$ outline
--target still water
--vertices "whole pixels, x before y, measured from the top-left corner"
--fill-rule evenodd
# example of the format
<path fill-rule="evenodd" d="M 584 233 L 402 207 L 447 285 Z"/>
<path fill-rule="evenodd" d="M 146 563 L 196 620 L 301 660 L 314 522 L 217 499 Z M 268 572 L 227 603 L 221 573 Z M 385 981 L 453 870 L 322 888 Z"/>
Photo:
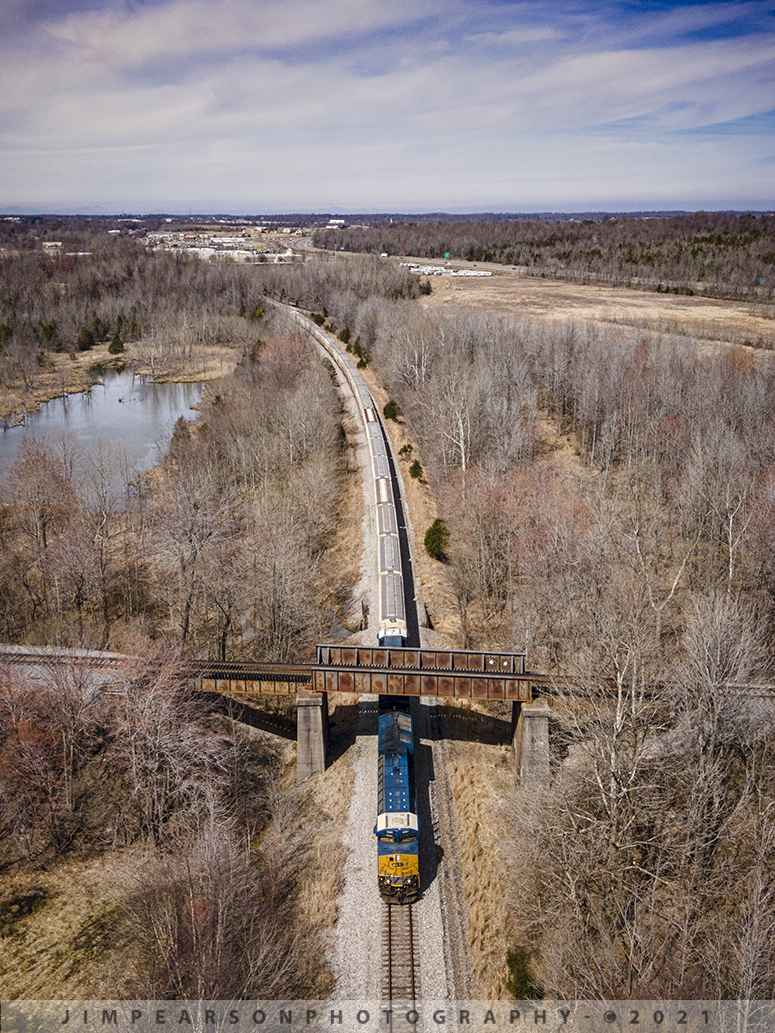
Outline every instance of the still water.
<path fill-rule="evenodd" d="M 120 373 L 113 371 L 106 372 L 102 383 L 94 385 L 90 391 L 52 400 L 41 406 L 39 412 L 29 414 L 25 426 L 0 430 L 0 495 L 6 498 L 5 481 L 25 436 L 33 436 L 37 441 L 54 443 L 64 436 L 75 436 L 80 447 L 86 451 L 95 448 L 98 441 L 109 446 L 119 446 L 126 457 L 126 466 L 131 470 L 143 472 L 158 464 L 168 447 L 175 422 L 181 415 L 188 421 L 197 415 L 189 406 L 201 401 L 204 384 L 178 383 L 157 384 L 143 381 L 129 370 Z"/>

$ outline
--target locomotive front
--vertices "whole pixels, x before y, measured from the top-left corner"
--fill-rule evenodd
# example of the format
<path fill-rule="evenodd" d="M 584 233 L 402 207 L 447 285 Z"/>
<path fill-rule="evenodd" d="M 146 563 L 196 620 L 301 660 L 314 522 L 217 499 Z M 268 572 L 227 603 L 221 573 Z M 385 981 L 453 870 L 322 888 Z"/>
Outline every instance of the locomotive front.
<path fill-rule="evenodd" d="M 411 903 L 418 899 L 420 887 L 419 864 L 419 822 L 416 812 L 416 797 L 414 779 L 412 719 L 408 713 L 394 710 L 379 714 L 378 818 L 374 829 L 378 846 L 378 883 L 381 896 L 390 903 Z"/>

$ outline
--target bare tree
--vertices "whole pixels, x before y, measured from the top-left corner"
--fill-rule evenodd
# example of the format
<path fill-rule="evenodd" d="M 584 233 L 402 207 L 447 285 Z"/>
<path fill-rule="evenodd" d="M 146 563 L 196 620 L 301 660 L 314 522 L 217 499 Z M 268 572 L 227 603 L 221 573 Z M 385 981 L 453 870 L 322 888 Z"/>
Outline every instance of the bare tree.
<path fill-rule="evenodd" d="M 171 604 L 177 612 L 182 644 L 187 642 L 199 585 L 202 559 L 206 551 L 233 534 L 236 512 L 232 491 L 218 476 L 202 450 L 183 450 L 179 460 L 168 473 L 164 489 L 157 502 L 156 511 L 157 538 L 167 562 L 173 591 Z"/>
<path fill-rule="evenodd" d="M 141 833 L 157 846 L 168 836 L 176 831 L 181 834 L 197 827 L 212 792 L 227 780 L 224 742 L 199 725 L 200 704 L 188 694 L 182 682 L 183 664 L 178 648 L 162 644 L 143 660 L 128 662 L 119 685 L 120 717 L 115 748 L 118 760 L 126 766 L 129 792 Z"/>

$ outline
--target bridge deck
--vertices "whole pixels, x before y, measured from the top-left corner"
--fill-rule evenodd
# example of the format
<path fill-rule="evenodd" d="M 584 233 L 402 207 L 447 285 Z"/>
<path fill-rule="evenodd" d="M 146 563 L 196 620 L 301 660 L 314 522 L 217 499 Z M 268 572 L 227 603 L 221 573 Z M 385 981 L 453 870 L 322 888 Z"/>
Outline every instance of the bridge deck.
<path fill-rule="evenodd" d="M 524 655 L 453 650 L 380 649 L 337 646 L 318 646 L 317 663 L 308 665 L 268 665 L 232 662 L 200 662 L 192 666 L 199 675 L 201 690 L 245 694 L 294 694 L 300 691 L 385 694 L 389 695 L 459 697 L 525 701 L 530 699 L 533 676 L 524 673 Z"/>

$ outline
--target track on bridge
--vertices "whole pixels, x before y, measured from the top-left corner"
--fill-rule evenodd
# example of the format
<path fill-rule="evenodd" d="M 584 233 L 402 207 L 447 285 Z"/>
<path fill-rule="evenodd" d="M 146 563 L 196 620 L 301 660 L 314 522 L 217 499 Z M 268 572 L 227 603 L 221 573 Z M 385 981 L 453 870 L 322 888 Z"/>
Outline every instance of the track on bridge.
<path fill-rule="evenodd" d="M 311 684 L 312 680 L 312 664 L 287 664 L 265 663 L 257 661 L 230 661 L 192 660 L 187 663 L 188 670 L 193 674 L 215 680 L 273 680 Z"/>

